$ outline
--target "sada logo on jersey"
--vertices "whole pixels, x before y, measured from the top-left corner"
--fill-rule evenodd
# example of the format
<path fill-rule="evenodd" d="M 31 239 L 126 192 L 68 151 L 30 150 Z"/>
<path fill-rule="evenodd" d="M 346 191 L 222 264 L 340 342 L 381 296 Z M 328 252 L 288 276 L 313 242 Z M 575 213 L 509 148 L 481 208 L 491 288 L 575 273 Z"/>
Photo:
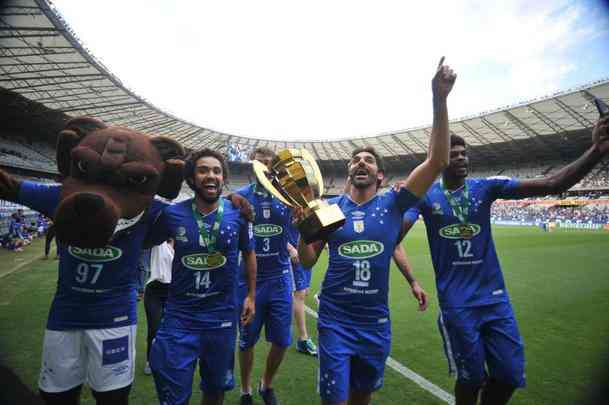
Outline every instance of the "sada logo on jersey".
<path fill-rule="evenodd" d="M 363 259 L 370 258 L 376 256 L 380 254 L 384 251 L 384 245 L 378 241 L 364 240 L 357 240 L 355 241 L 348 242 L 339 246 L 338 251 L 339 255 L 345 257 L 355 259 Z"/>
<path fill-rule="evenodd" d="M 204 253 L 196 253 L 198 254 L 193 254 L 182 257 L 181 261 L 184 266 L 192 270 L 212 270 L 221 267 L 225 264 L 227 260 L 225 256 L 217 254 L 215 255 L 211 255 Z"/>
<path fill-rule="evenodd" d="M 83 261 L 90 262 L 107 262 L 111 261 L 116 260 L 122 256 L 122 250 L 118 248 L 112 246 L 108 246 L 101 248 L 81 248 L 74 246 L 69 246 L 68 251 L 72 256 Z"/>
<path fill-rule="evenodd" d="M 273 224 L 259 224 L 254 226 L 254 235 L 258 237 L 270 237 L 282 234 L 283 230 L 281 226 Z"/>
<path fill-rule="evenodd" d="M 481 228 L 478 224 L 455 224 L 449 225 L 444 227 L 439 230 L 439 235 L 444 238 L 451 239 L 469 239 L 479 234 L 481 230 Z"/>

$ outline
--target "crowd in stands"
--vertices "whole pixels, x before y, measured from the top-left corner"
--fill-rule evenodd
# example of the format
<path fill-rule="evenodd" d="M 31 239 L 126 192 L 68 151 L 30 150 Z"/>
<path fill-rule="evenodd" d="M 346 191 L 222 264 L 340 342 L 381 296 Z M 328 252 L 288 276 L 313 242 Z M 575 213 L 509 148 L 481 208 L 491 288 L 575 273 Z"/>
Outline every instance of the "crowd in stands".
<path fill-rule="evenodd" d="M 36 141 L 29 143 L 23 142 L 8 136 L 0 136 L 0 164 L 4 165 L 56 173 L 55 153 L 53 149 L 50 145 L 43 142 Z"/>
<path fill-rule="evenodd" d="M 246 145 L 233 144 L 229 143 L 226 147 L 226 156 L 229 162 L 245 162 L 249 161 L 250 146 Z"/>
<path fill-rule="evenodd" d="M 511 221 L 525 223 L 532 223 L 563 222 L 591 224 L 609 224 L 609 204 L 604 205 L 592 204 L 573 206 L 564 206 L 558 205 L 548 206 L 532 204 L 528 205 L 505 204 L 495 203 L 491 209 L 492 221 Z"/>

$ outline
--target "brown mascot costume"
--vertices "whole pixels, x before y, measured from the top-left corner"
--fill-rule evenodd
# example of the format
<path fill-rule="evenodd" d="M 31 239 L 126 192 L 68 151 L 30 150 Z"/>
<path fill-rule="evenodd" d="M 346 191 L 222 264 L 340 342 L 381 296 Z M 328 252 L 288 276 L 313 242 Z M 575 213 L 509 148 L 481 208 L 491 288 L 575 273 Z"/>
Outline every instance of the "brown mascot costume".
<path fill-rule="evenodd" d="M 183 178 L 183 147 L 169 138 L 153 137 L 125 128 L 108 126 L 95 118 L 81 117 L 70 120 L 59 135 L 57 145 L 57 167 L 63 178 L 61 186 L 17 180 L 0 170 L 0 198 L 28 206 L 54 219 L 60 250 L 59 278 L 45 333 L 39 386 L 42 397 L 47 404 L 78 404 L 82 385 L 86 380 L 98 404 L 126 405 L 134 372 L 137 262 L 147 230 L 165 204 L 155 199 L 155 194 L 171 200 L 179 194 Z"/>

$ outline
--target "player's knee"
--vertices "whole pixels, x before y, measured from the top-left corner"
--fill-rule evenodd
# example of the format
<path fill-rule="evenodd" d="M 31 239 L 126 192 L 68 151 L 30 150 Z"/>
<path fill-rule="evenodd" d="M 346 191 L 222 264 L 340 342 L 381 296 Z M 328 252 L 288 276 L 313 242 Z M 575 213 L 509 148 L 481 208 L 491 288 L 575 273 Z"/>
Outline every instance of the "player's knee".
<path fill-rule="evenodd" d="M 93 396 L 96 400 L 97 405 L 128 405 L 128 399 L 131 387 L 131 385 L 127 385 L 129 386 L 113 390 L 102 392 L 92 390 Z"/>
<path fill-rule="evenodd" d="M 46 405 L 78 405 L 80 395 L 81 387 L 80 385 L 67 391 L 55 393 L 51 393 L 40 390 L 40 395 Z"/>

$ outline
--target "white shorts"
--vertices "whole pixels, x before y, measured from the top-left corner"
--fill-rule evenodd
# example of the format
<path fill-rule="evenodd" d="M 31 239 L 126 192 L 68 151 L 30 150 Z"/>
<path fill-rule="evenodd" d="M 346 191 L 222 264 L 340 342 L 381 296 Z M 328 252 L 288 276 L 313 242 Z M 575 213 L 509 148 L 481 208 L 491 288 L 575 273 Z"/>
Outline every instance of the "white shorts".
<path fill-rule="evenodd" d="M 134 379 L 136 332 L 137 324 L 122 327 L 102 329 L 72 330 L 60 331 L 46 330 L 44 338 L 41 370 L 39 380 L 39 388 L 44 392 L 54 393 L 67 391 L 86 382 L 95 391 L 104 392 L 126 387 L 132 383 Z"/>

